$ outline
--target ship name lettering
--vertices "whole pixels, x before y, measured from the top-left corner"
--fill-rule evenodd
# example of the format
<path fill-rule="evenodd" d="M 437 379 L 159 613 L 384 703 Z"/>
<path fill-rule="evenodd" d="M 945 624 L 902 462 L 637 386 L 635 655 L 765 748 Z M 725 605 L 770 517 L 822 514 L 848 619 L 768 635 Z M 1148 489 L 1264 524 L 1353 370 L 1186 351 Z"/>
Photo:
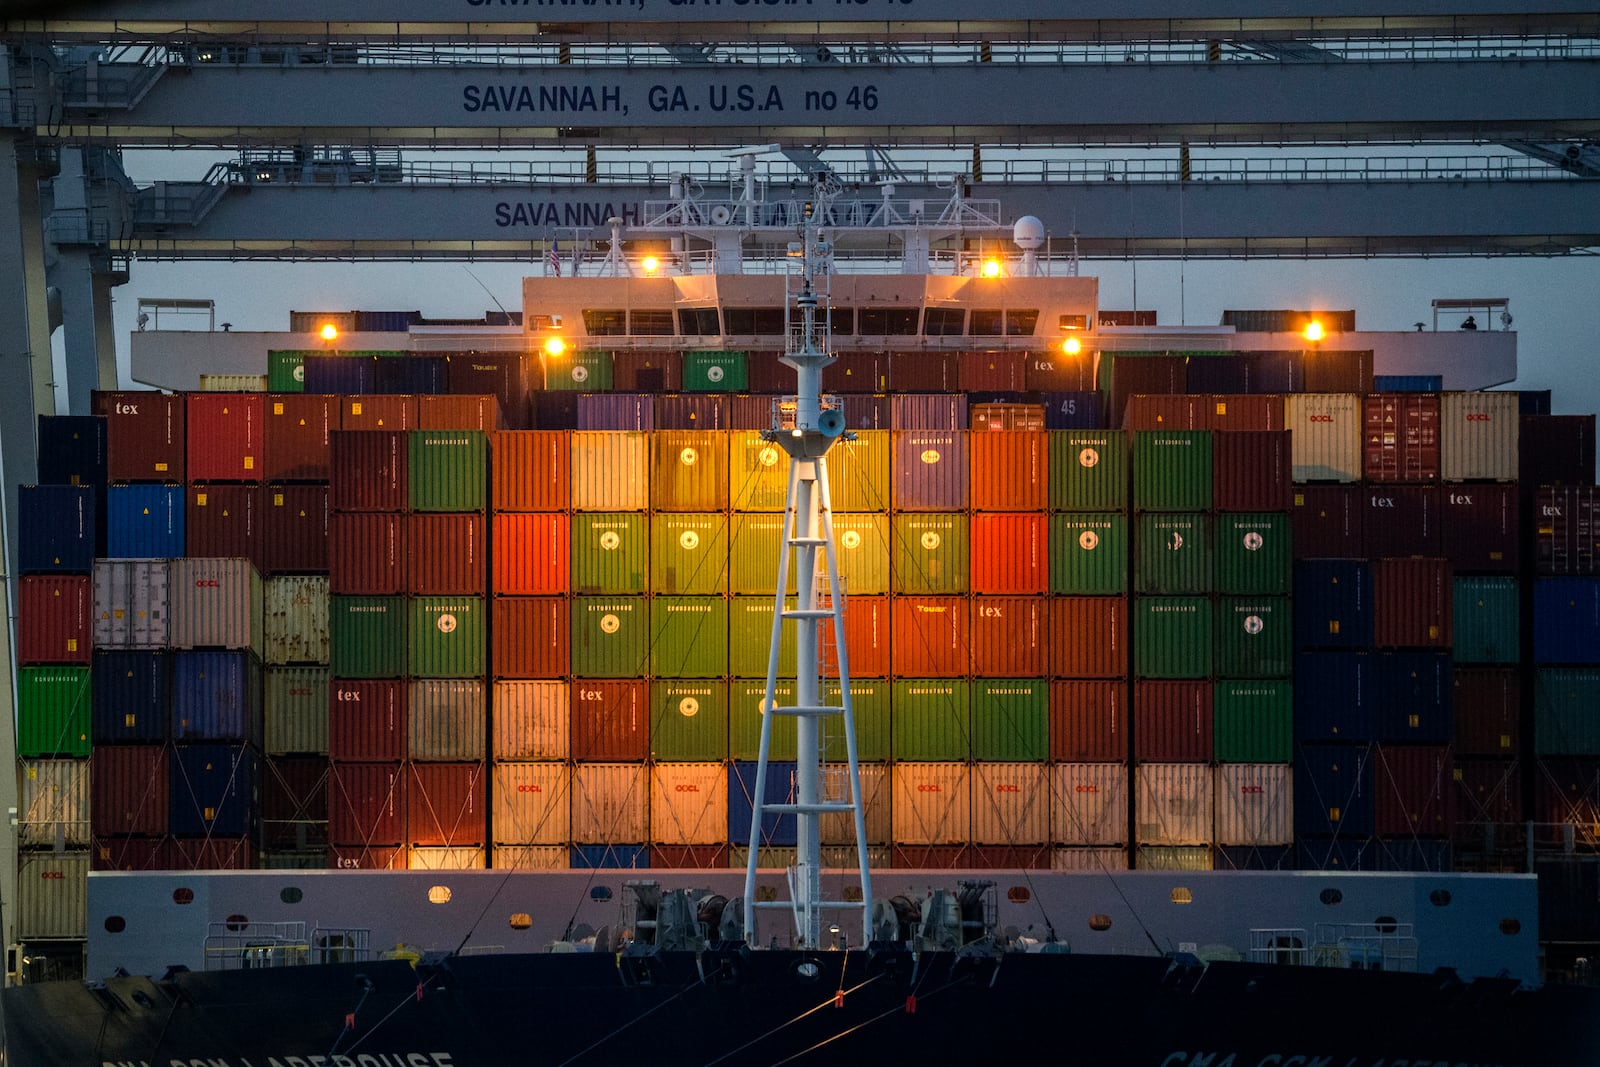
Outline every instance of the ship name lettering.
<path fill-rule="evenodd" d="M 627 112 L 621 101 L 621 88 L 616 85 L 601 86 L 571 85 L 540 86 L 537 90 L 528 85 L 485 85 L 466 85 L 462 90 L 463 110 L 470 113 L 487 112 Z"/>
<path fill-rule="evenodd" d="M 501 201 L 495 204 L 494 215 L 495 223 L 499 228 L 518 227 L 541 228 L 599 226 L 609 217 L 622 217 L 625 223 L 636 224 L 639 220 L 639 206 L 635 203 L 621 203 L 617 204 L 596 202 L 564 203 L 531 201 L 511 202 Z"/>

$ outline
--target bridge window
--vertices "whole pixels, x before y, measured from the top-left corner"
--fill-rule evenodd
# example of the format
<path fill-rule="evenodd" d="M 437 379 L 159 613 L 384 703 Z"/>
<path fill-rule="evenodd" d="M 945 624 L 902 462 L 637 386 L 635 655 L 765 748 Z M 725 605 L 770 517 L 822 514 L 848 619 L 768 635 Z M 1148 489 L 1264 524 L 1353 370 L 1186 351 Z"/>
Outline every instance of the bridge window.
<path fill-rule="evenodd" d="M 630 334 L 638 336 L 671 336 L 673 332 L 673 318 L 671 309 L 635 309 L 630 314 Z"/>
<path fill-rule="evenodd" d="M 832 336 L 849 336 L 854 334 L 855 314 L 855 309 L 847 307 L 835 307 L 830 309 L 830 328 Z"/>
<path fill-rule="evenodd" d="M 728 335 L 781 335 L 785 332 L 783 307 L 736 308 L 724 308 L 724 317 Z"/>
<path fill-rule="evenodd" d="M 1002 336 L 1002 312 L 997 309 L 973 309 L 971 313 L 969 333 L 974 336 Z"/>
<path fill-rule="evenodd" d="M 963 333 L 965 322 L 965 308 L 929 308 L 925 310 L 923 334 L 929 336 L 957 336 Z"/>
<path fill-rule="evenodd" d="M 717 308 L 678 308 L 679 333 L 688 336 L 714 336 L 720 334 Z"/>
<path fill-rule="evenodd" d="M 617 336 L 626 334 L 626 312 L 622 309 L 584 309 L 582 313 L 586 331 L 589 336 Z"/>
<path fill-rule="evenodd" d="M 1038 309 L 1018 309 L 1005 312 L 1005 330 L 1007 336 L 1032 336 L 1035 332 L 1039 313 Z"/>
<path fill-rule="evenodd" d="M 859 313 L 859 333 L 863 335 L 892 335 L 903 336 L 916 334 L 920 309 L 914 308 L 862 308 Z"/>
<path fill-rule="evenodd" d="M 1088 316 L 1084 314 L 1061 314 L 1058 320 L 1060 329 L 1064 331 L 1073 330 L 1084 330 L 1088 328 Z"/>

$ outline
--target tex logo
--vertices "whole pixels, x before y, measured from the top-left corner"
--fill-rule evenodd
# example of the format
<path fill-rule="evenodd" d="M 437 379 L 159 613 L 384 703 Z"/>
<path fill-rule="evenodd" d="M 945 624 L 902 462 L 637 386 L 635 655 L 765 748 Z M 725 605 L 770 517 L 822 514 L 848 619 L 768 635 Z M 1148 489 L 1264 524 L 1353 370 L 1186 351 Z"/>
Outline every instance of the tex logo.
<path fill-rule="evenodd" d="M 446 612 L 441 614 L 436 621 L 436 627 L 441 633 L 448 634 L 452 633 L 456 630 L 458 623 L 456 616 L 454 614 Z"/>
<path fill-rule="evenodd" d="M 920 542 L 921 546 L 924 550 L 931 551 L 938 549 L 942 542 L 940 534 L 935 531 L 926 531 L 921 535 Z"/>
<path fill-rule="evenodd" d="M 680 536 L 678 540 L 680 547 L 686 551 L 692 551 L 696 549 L 700 542 L 699 534 L 693 530 L 685 530 Z"/>
<path fill-rule="evenodd" d="M 1259 634 L 1264 628 L 1264 622 L 1260 616 L 1252 614 L 1246 617 L 1244 621 L 1244 628 L 1246 633 L 1253 636 Z"/>
<path fill-rule="evenodd" d="M 1100 543 L 1100 539 L 1097 533 L 1092 530 L 1085 530 L 1079 535 L 1078 542 L 1080 547 L 1086 551 L 1092 551 L 1096 549 Z"/>
<path fill-rule="evenodd" d="M 697 699 L 691 696 L 682 698 L 679 703 L 678 708 L 681 715 L 688 718 L 694 717 L 699 712 L 699 704 Z"/>
<path fill-rule="evenodd" d="M 1243 545 L 1246 550 L 1251 551 L 1256 551 L 1260 549 L 1264 543 L 1263 539 L 1259 533 L 1253 531 L 1246 534 L 1243 539 Z"/>
<path fill-rule="evenodd" d="M 598 543 L 603 550 L 611 551 L 616 549 L 620 546 L 621 540 L 620 535 L 614 531 L 607 531 L 602 533 Z"/>
<path fill-rule="evenodd" d="M 1082 467 L 1091 468 L 1097 465 L 1100 459 L 1097 449 L 1086 447 L 1081 450 L 1078 457 L 1078 461 Z"/>
<path fill-rule="evenodd" d="M 600 621 L 600 627 L 603 633 L 610 635 L 616 633 L 620 628 L 620 619 L 616 614 L 610 613 L 603 615 Z"/>

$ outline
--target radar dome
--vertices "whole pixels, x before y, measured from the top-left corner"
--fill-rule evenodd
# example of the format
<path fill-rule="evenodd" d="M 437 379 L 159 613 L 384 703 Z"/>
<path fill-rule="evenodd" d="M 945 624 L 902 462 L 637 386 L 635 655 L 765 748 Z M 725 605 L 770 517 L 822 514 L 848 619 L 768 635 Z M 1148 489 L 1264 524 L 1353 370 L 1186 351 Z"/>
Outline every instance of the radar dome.
<path fill-rule="evenodd" d="M 1039 218 L 1030 215 L 1019 218 L 1015 223 L 1013 229 L 1013 238 L 1016 245 L 1023 250 L 1036 250 L 1044 244 L 1045 230 L 1044 225 Z"/>

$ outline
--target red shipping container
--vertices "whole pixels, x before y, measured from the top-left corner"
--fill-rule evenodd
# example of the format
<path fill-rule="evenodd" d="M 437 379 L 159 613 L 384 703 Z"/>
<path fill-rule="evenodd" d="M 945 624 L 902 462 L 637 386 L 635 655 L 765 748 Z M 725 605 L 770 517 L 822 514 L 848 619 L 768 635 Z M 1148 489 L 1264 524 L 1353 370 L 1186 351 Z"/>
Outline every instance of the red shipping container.
<path fill-rule="evenodd" d="M 1520 546 L 1519 493 L 1516 485 L 1490 484 L 1446 484 L 1440 489 L 1441 515 L 1440 522 L 1441 554 L 1450 560 L 1456 573 L 1517 573 L 1521 559 Z"/>
<path fill-rule="evenodd" d="M 1198 428 L 1216 431 L 1279 431 L 1285 428 L 1284 400 L 1281 394 L 1208 394 L 1200 397 L 1202 417 Z"/>
<path fill-rule="evenodd" d="M 893 633 L 891 644 L 891 672 L 898 677 L 924 678 L 941 677 L 965 677 L 970 671 L 970 640 L 968 603 L 965 597 L 913 597 L 901 596 L 891 602 Z"/>
<path fill-rule="evenodd" d="M 527 429 L 530 425 L 530 373 L 527 365 L 538 362 L 523 353 L 469 353 L 449 355 L 446 368 L 447 392 L 460 395 L 492 394 L 498 401 L 504 426 L 508 429 Z"/>
<path fill-rule="evenodd" d="M 264 394 L 256 393 L 187 393 L 187 480 L 192 483 L 217 481 L 228 482 L 260 482 L 263 477 Z"/>
<path fill-rule="evenodd" d="M 247 837 L 225 837 L 212 836 L 201 838 L 171 838 L 169 849 L 173 869 L 199 871 L 222 870 L 252 870 L 255 865 L 255 852 L 253 842 Z"/>
<path fill-rule="evenodd" d="M 1512 824 L 1524 822 L 1520 767 L 1516 760 L 1465 760 L 1457 759 L 1452 776 L 1455 784 L 1456 840 L 1464 844 L 1483 840 L 1487 828 L 1471 824 Z M 1505 827 L 1495 827 L 1501 845 L 1505 844 Z"/>
<path fill-rule="evenodd" d="M 1298 486 L 1292 491 L 1291 512 L 1293 556 L 1297 559 L 1330 558 L 1364 558 L 1363 518 L 1367 510 L 1367 493 L 1364 487 L 1356 485 Z"/>
<path fill-rule="evenodd" d="M 1028 354 L 1020 351 L 992 350 L 988 351 L 967 351 L 959 354 L 958 367 L 958 390 L 964 392 L 1020 392 L 1026 389 L 1025 370 Z"/>
<path fill-rule="evenodd" d="M 168 829 L 168 748 L 163 745 L 95 745 L 90 755 L 91 831 L 96 839 L 137 835 L 164 835 Z"/>
<path fill-rule="evenodd" d="M 107 418 L 107 477 L 109 482 L 183 482 L 186 478 L 186 438 L 187 404 L 183 395 L 147 391 L 95 392 L 92 397 L 92 413 Z"/>
<path fill-rule="evenodd" d="M 652 870 L 665 869 L 726 870 L 729 864 L 728 844 L 713 845 L 653 845 L 650 849 L 650 866 Z"/>
<path fill-rule="evenodd" d="M 1451 567 L 1448 560 L 1436 558 L 1386 559 L 1374 560 L 1375 643 L 1380 648 L 1450 648 L 1453 616 Z"/>
<path fill-rule="evenodd" d="M 905 845 L 895 844 L 893 848 L 891 858 L 892 867 L 898 869 L 964 870 L 970 868 L 969 845 Z"/>
<path fill-rule="evenodd" d="M 1535 516 L 1536 528 L 1536 569 L 1540 575 L 1592 575 L 1600 572 L 1600 490 L 1594 486 L 1541 486 L 1537 491 Z"/>
<path fill-rule="evenodd" d="M 263 438 L 264 476 L 268 481 L 325 481 L 329 480 L 330 460 L 329 443 L 330 433 L 340 427 L 339 398 L 330 394 L 268 394 L 265 404 L 265 429 Z"/>
<path fill-rule="evenodd" d="M 1440 469 L 1440 397 L 1435 394 L 1383 393 L 1367 395 L 1364 405 L 1364 438 L 1363 466 L 1365 479 L 1374 482 L 1430 482 L 1438 480 Z"/>
<path fill-rule="evenodd" d="M 971 599 L 971 671 L 974 676 L 982 678 L 1017 677 L 1042 677 L 1046 672 L 1048 607 L 1045 599 L 1037 597 L 1001 597 L 979 596 Z"/>
<path fill-rule="evenodd" d="M 329 816 L 329 838 L 336 850 L 342 846 L 403 845 L 406 841 L 406 769 L 399 762 L 355 763 L 335 760 L 331 764 L 328 792 Z"/>
<path fill-rule="evenodd" d="M 153 871 L 173 869 L 174 863 L 171 839 L 163 834 L 158 836 L 115 836 L 95 839 L 91 852 L 91 866 L 92 870 L 127 871 Z"/>
<path fill-rule="evenodd" d="M 1180 356 L 1159 356 L 1117 354 L 1103 357 L 1098 374 L 1100 390 L 1110 393 L 1110 405 L 1105 414 L 1112 428 L 1119 428 L 1131 397 L 1143 394 L 1184 394 L 1186 390 L 1186 359 Z"/>
<path fill-rule="evenodd" d="M 499 595 L 563 594 L 570 591 L 570 523 L 566 515 L 554 513 L 497 513 L 492 516 L 494 553 L 492 589 Z"/>
<path fill-rule="evenodd" d="M 1140 681 L 1135 683 L 1133 694 L 1133 740 L 1136 759 L 1140 762 L 1207 763 L 1213 759 L 1213 690 L 1210 681 Z"/>
<path fill-rule="evenodd" d="M 440 846 L 455 847 L 481 845 L 487 843 L 487 788 L 486 763 L 479 761 L 467 763 L 410 763 L 407 790 L 410 843 L 415 846 Z"/>
<path fill-rule="evenodd" d="M 779 362 L 782 352 L 752 352 L 747 353 L 746 363 L 747 371 L 747 388 L 750 394 L 771 394 L 794 395 L 796 388 L 796 373 L 794 369 Z M 771 426 L 770 411 L 768 418 L 762 422 L 761 427 Z"/>
<path fill-rule="evenodd" d="M 335 595 L 387 595 L 404 591 L 407 578 L 407 562 L 405 554 L 405 515 L 391 513 L 335 512 L 330 518 L 329 555 L 330 592 Z"/>
<path fill-rule="evenodd" d="M 1538 761 L 1533 818 L 1536 823 L 1570 824 L 1587 829 L 1600 823 L 1600 758 L 1545 758 Z"/>
<path fill-rule="evenodd" d="M 1375 829 L 1380 836 L 1403 838 L 1448 836 L 1454 831 L 1456 790 L 1453 778 L 1453 759 L 1448 746 L 1423 746 L 1394 745 L 1378 747 L 1374 761 Z"/>
<path fill-rule="evenodd" d="M 1454 742 L 1456 754 L 1463 757 L 1513 758 L 1519 753 L 1521 696 L 1518 672 L 1515 668 L 1480 668 L 1457 666 L 1453 673 Z"/>
<path fill-rule="evenodd" d="M 565 597 L 497 597 L 492 600 L 491 633 L 491 672 L 495 678 L 561 678 L 569 671 L 570 603 Z"/>
<path fill-rule="evenodd" d="M 483 595 L 486 581 L 485 518 L 477 513 L 413 513 L 406 517 L 407 590 L 412 593 L 426 595 Z"/>
<path fill-rule="evenodd" d="M 258 541 L 258 565 L 264 574 L 326 574 L 329 568 L 330 495 L 328 485 L 270 485 L 262 491 L 261 535 Z"/>
<path fill-rule="evenodd" d="M 408 432 L 399 430 L 341 430 L 332 434 L 330 440 L 330 483 L 332 507 L 336 511 L 393 512 L 406 510 L 408 505 Z"/>
<path fill-rule="evenodd" d="M 891 667 L 890 648 L 891 616 L 888 597 L 883 596 L 848 597 L 845 615 L 845 632 L 849 658 L 849 673 L 851 678 L 880 678 L 889 675 Z M 835 639 L 831 625 L 825 623 L 820 632 L 821 657 L 824 677 L 836 678 L 839 674 Z M 828 606 L 830 601 L 824 595 L 821 605 Z"/>
<path fill-rule="evenodd" d="M 1315 348 L 1307 348 L 1301 355 L 1300 368 L 1302 380 L 1300 391 L 1311 393 L 1369 393 L 1373 392 L 1374 360 L 1372 351 L 1325 351 Z"/>
<path fill-rule="evenodd" d="M 193 557 L 228 557 L 257 559 L 259 536 L 259 497 L 261 489 L 259 485 L 189 485 L 187 492 L 185 535 L 187 554 Z"/>
<path fill-rule="evenodd" d="M 405 681 L 397 680 L 366 680 L 332 679 L 329 685 L 328 746 L 330 758 L 337 762 L 392 762 L 401 760 L 407 752 L 408 695 Z"/>
<path fill-rule="evenodd" d="M 502 425 L 499 399 L 492 395 L 418 395 L 418 430 L 478 430 L 489 431 L 506 428 Z"/>
<path fill-rule="evenodd" d="M 1042 513 L 973 514 L 970 520 L 970 590 L 975 593 L 1023 594 L 1042 594 L 1048 589 L 1047 516 Z"/>
<path fill-rule="evenodd" d="M 1363 555 L 1370 558 L 1422 556 L 1439 557 L 1442 549 L 1440 529 L 1440 488 L 1436 485 L 1371 484 L 1364 488 L 1363 498 L 1365 513 L 1362 519 Z"/>
<path fill-rule="evenodd" d="M 555 512 L 567 510 L 570 505 L 569 493 L 571 438 L 566 431 L 498 431 L 490 435 L 491 465 L 491 507 L 498 512 Z"/>
<path fill-rule="evenodd" d="M 410 431 L 418 428 L 418 403 L 416 397 L 408 394 L 362 394 L 343 397 L 339 425 L 335 428 L 349 431 L 364 430 Z"/>
<path fill-rule="evenodd" d="M 1135 430 L 1191 430 L 1204 428 L 1205 416 L 1203 409 L 1206 397 L 1179 393 L 1155 393 L 1151 394 L 1136 394 L 1128 397 L 1122 414 L 1122 428 Z"/>
<path fill-rule="evenodd" d="M 1028 354 L 1024 370 L 1025 390 L 1030 391 L 1044 391 L 1087 392 L 1095 389 L 1095 357 L 1086 347 L 1076 354 L 1066 354 L 1058 348 Z"/>
<path fill-rule="evenodd" d="M 650 713 L 648 682 L 642 679 L 618 680 L 573 679 L 569 688 L 571 717 L 570 732 L 572 759 L 583 761 L 641 761 L 647 758 L 649 749 Z"/>
<path fill-rule="evenodd" d="M 93 623 L 93 602 L 89 577 L 74 575 L 23 576 L 20 583 L 20 615 L 17 628 L 17 658 L 21 665 L 54 664 L 89 664 L 91 660 Z"/>
<path fill-rule="evenodd" d="M 328 851 L 329 867 L 333 869 L 362 870 L 402 870 L 408 867 L 408 847 L 403 845 L 332 845 Z"/>
<path fill-rule="evenodd" d="M 1058 762 L 1125 762 L 1130 755 L 1125 703 L 1127 691 L 1124 682 L 1100 680 L 1056 680 L 1049 684 L 1049 728 L 1050 760 Z"/>
<path fill-rule="evenodd" d="M 1021 846 L 974 845 L 968 852 L 971 868 L 981 870 L 1012 869 L 1050 869 L 1052 865 L 1051 847 L 1043 845 Z"/>
<path fill-rule="evenodd" d="M 1219 511 L 1263 512 L 1288 510 L 1294 503 L 1290 438 L 1290 432 L 1281 430 L 1233 430 L 1213 433 L 1213 507 Z"/>
<path fill-rule="evenodd" d="M 960 358 L 958 353 L 945 351 L 910 351 L 889 353 L 889 379 L 888 392 L 892 394 L 911 393 L 943 393 L 960 392 L 959 373 Z"/>
<path fill-rule="evenodd" d="M 968 435 L 971 507 L 977 511 L 1043 511 L 1047 506 L 1048 482 L 1046 471 L 1048 436 L 1042 431 L 1006 431 Z"/>
<path fill-rule="evenodd" d="M 1122 597 L 1057 597 L 1051 599 L 1051 615 L 1047 632 L 1050 644 L 1049 666 L 1052 676 L 1062 678 L 1100 678 L 1125 676 L 1128 670 L 1128 600 Z"/>
<path fill-rule="evenodd" d="M 852 351 L 839 353 L 834 361 L 823 368 L 822 389 L 824 393 L 844 393 L 869 394 L 886 392 L 889 387 L 890 360 L 886 353 L 875 351 Z M 790 376 L 790 381 L 781 391 L 793 391 L 793 370 L 780 365 L 781 369 Z M 862 428 L 852 424 L 852 428 Z"/>
<path fill-rule="evenodd" d="M 682 391 L 682 354 L 676 351 L 660 350 L 620 350 L 613 353 L 613 390 L 620 392 L 634 392 L 654 394 L 673 393 Z"/>
<path fill-rule="evenodd" d="M 301 850 L 326 846 L 328 837 L 328 800 L 329 762 L 323 757 L 289 757 L 264 760 L 261 787 L 261 839 L 264 848 Z"/>

